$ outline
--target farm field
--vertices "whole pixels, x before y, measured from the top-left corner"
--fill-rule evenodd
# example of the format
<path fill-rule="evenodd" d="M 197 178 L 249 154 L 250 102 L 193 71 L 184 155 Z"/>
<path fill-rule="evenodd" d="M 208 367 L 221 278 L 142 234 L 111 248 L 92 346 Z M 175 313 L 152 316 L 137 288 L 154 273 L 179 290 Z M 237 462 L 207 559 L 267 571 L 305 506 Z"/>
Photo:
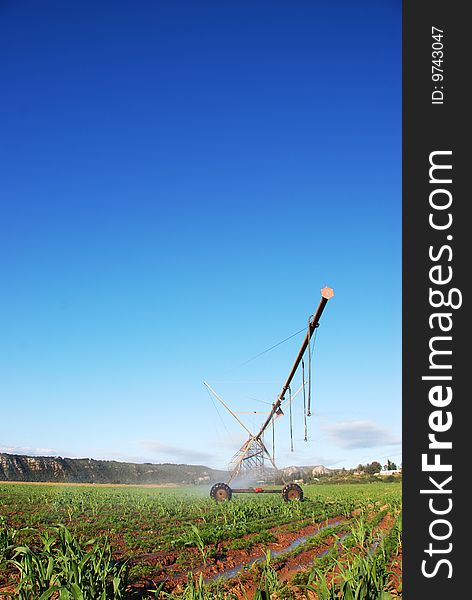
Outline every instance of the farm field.
<path fill-rule="evenodd" d="M 379 482 L 366 484 L 305 485 L 303 502 L 284 502 L 278 494 L 233 496 L 232 502 L 217 503 L 208 497 L 208 488 L 158 488 L 131 486 L 73 486 L 14 484 L 0 484 L 0 593 L 4 598 L 37 599 L 134 599 L 161 598 L 249 600 L 350 598 L 386 600 L 401 597 L 401 484 Z"/>

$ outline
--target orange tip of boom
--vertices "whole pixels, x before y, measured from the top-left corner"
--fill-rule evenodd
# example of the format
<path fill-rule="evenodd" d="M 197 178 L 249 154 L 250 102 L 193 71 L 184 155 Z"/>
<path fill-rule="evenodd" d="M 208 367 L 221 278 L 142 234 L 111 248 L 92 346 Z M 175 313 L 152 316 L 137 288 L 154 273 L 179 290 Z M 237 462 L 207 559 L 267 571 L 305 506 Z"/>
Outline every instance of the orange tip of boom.
<path fill-rule="evenodd" d="M 325 287 L 321 289 L 321 296 L 326 299 L 329 299 L 333 297 L 334 296 L 334 292 L 332 288 L 329 287 Z"/>

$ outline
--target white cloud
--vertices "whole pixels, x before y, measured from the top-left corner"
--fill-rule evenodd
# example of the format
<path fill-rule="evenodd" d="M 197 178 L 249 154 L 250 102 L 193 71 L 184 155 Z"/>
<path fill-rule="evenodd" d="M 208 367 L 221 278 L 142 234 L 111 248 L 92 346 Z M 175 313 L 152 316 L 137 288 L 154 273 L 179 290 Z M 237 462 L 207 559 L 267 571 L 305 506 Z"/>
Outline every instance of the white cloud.
<path fill-rule="evenodd" d="M 24 446 L 15 446 L 0 444 L 0 452 L 11 454 L 27 455 L 34 456 L 59 456 L 59 451 L 49 448 L 47 448 Z"/>
<path fill-rule="evenodd" d="M 344 449 L 369 448 L 390 445 L 397 445 L 401 444 L 401 439 L 389 430 L 371 421 L 351 420 L 353 421 L 345 421 L 329 425 L 324 425 L 323 429 L 331 438 L 335 444 Z"/>
<path fill-rule="evenodd" d="M 186 462 L 207 461 L 212 458 L 212 454 L 191 449 L 188 449 L 156 441 L 140 441 L 141 445 L 148 451 L 158 456 L 160 460 L 169 460 L 173 462 L 177 461 Z"/>

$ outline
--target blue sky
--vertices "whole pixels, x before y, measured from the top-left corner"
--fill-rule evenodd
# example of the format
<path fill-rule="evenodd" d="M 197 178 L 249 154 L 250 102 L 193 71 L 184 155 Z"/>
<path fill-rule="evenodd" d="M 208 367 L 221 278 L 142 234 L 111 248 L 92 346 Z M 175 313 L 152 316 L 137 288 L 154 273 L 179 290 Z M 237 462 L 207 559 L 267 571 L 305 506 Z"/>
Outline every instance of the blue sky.
<path fill-rule="evenodd" d="M 201 381 L 207 380 L 236 411 L 265 410 L 280 391 L 301 343 L 302 334 L 242 366 L 245 361 L 302 328 L 318 305 L 320 288 L 328 284 L 336 291 L 321 320 L 313 360 L 313 415 L 309 421 L 309 443 L 303 442 L 302 402 L 294 403 L 295 452 L 289 452 L 288 419 L 278 419 L 277 452 L 279 465 L 316 464 L 350 467 L 373 460 L 401 462 L 401 2 L 128 2 L 3 2 L 0 7 L 0 48 L 3 59 L 0 147 L 2 215 L 0 226 L 2 281 L 0 321 L 0 394 L 2 409 L 0 451 L 152 462 L 189 462 L 224 468 L 246 435 L 221 406 L 217 412 Z M 242 415 L 253 430 L 266 416 Z"/>

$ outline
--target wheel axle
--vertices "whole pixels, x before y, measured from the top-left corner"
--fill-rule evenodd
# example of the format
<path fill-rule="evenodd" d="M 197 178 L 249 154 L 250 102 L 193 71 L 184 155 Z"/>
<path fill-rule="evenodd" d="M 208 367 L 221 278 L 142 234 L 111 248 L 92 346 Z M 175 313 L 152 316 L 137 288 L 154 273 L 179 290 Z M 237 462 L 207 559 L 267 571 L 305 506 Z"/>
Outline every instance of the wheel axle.
<path fill-rule="evenodd" d="M 302 488 L 298 484 L 292 483 L 286 485 L 282 490 L 278 489 L 266 489 L 258 487 L 246 488 L 237 488 L 233 489 L 228 485 L 224 483 L 217 483 L 210 489 L 210 495 L 215 501 L 219 502 L 230 501 L 234 493 L 273 493 L 281 494 L 283 499 L 285 502 L 296 501 L 302 501 L 304 496 Z"/>

